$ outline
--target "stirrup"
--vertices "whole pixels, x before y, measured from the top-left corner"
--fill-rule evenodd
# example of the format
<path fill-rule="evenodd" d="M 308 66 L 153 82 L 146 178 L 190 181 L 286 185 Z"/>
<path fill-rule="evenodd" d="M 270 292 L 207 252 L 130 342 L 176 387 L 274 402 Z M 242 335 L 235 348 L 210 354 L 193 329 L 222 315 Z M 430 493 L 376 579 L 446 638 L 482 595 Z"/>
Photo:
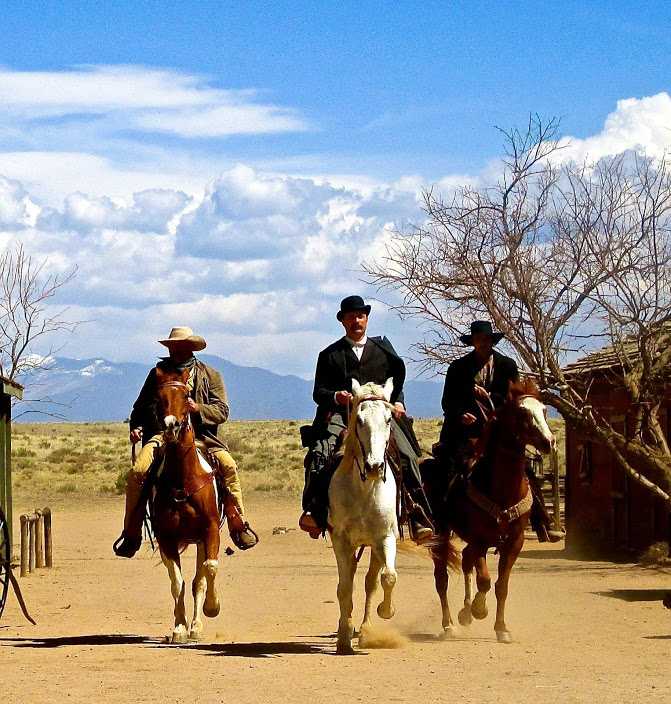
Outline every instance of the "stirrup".
<path fill-rule="evenodd" d="M 324 529 L 320 528 L 313 514 L 306 511 L 305 510 L 299 519 L 299 528 L 304 531 L 307 532 L 312 539 L 317 539 L 324 533 Z"/>
<path fill-rule="evenodd" d="M 250 527 L 249 523 L 245 521 L 243 531 L 239 531 L 233 530 L 229 532 L 231 539 L 238 549 L 242 551 L 253 548 L 259 541 L 258 534 Z M 242 536 L 244 535 L 253 538 L 253 542 L 249 539 L 246 543 Z"/>
<path fill-rule="evenodd" d="M 119 538 L 113 543 L 113 551 L 117 556 L 129 558 L 133 557 L 138 551 L 141 545 L 142 540 L 142 536 L 129 536 L 123 531 Z"/>

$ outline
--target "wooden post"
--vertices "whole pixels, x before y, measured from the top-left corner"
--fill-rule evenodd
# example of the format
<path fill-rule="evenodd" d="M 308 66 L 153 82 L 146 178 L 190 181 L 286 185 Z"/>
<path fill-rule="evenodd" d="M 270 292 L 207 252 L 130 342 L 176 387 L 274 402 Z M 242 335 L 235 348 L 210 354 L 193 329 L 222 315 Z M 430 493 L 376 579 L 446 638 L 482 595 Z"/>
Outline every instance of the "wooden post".
<path fill-rule="evenodd" d="M 42 511 L 44 519 L 45 556 L 46 567 L 51 568 L 53 563 L 52 556 L 52 513 L 50 507 L 45 507 Z"/>
<path fill-rule="evenodd" d="M 29 573 L 35 572 L 36 562 L 35 558 L 36 554 L 36 549 L 35 551 L 36 542 L 37 518 L 34 514 L 28 516 L 29 532 Z"/>
<path fill-rule="evenodd" d="M 28 517 L 25 513 L 20 516 L 21 538 L 21 561 L 20 576 L 24 577 L 28 575 L 29 567 L 29 536 Z"/>
<path fill-rule="evenodd" d="M 558 454 L 555 449 L 551 454 L 550 459 L 552 471 L 552 484 L 553 502 L 554 524 L 553 526 L 555 530 L 562 530 L 560 511 L 561 511 L 560 504 L 559 470 L 558 458 Z"/>
<path fill-rule="evenodd" d="M 12 485 L 11 462 L 11 405 L 12 397 L 22 399 L 22 386 L 13 381 L 0 377 L 0 506 L 6 516 L 10 547 L 13 543 Z"/>
<path fill-rule="evenodd" d="M 44 520 L 42 511 L 39 509 L 35 509 L 35 514 L 37 518 L 36 523 L 36 542 L 35 540 L 36 555 L 35 560 L 37 569 L 45 567 L 44 541 Z"/>

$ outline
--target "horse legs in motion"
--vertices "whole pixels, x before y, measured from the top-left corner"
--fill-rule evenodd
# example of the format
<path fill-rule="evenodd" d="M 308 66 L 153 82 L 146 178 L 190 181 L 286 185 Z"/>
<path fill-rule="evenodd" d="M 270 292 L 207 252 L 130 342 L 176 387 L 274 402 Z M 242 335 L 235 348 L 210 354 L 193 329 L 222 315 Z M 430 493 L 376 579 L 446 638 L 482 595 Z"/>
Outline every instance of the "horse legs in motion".
<path fill-rule="evenodd" d="M 452 619 L 447 596 L 449 579 L 448 566 L 453 559 L 452 555 L 454 551 L 451 547 L 447 536 L 441 536 L 440 541 L 431 548 L 431 554 L 434 564 L 434 579 L 441 606 L 443 634 L 445 638 L 454 638 L 457 634 L 457 629 Z"/>
<path fill-rule="evenodd" d="M 192 591 L 194 602 L 194 609 L 191 623 L 187 624 L 185 600 L 185 584 L 181 571 L 181 562 L 179 552 L 175 550 L 165 551 L 161 547 L 160 552 L 162 560 L 167 569 L 171 584 L 171 591 L 174 602 L 174 613 L 175 621 L 170 643 L 176 644 L 185 643 L 189 640 L 201 640 L 203 630 L 202 615 L 213 617 L 217 616 L 220 610 L 220 604 L 216 590 L 215 582 L 218 566 L 218 559 L 206 558 L 206 546 L 202 543 L 197 543 L 197 563 L 196 572 L 192 584 Z"/>
<path fill-rule="evenodd" d="M 395 613 L 392 597 L 392 592 L 397 579 L 397 574 L 395 570 L 396 536 L 387 536 L 379 543 L 371 548 L 369 568 L 365 580 L 365 602 L 364 613 L 359 633 L 359 647 L 365 647 L 367 638 L 370 633 L 372 606 L 379 579 L 383 589 L 383 599 L 377 607 L 377 613 L 381 618 L 390 619 Z M 340 613 L 337 637 L 337 654 L 353 654 L 351 643 L 354 633 L 352 617 L 353 603 L 353 584 L 358 562 L 355 556 L 355 547 L 343 536 L 338 537 L 334 534 L 333 543 L 338 569 L 339 579 L 337 591 Z"/>

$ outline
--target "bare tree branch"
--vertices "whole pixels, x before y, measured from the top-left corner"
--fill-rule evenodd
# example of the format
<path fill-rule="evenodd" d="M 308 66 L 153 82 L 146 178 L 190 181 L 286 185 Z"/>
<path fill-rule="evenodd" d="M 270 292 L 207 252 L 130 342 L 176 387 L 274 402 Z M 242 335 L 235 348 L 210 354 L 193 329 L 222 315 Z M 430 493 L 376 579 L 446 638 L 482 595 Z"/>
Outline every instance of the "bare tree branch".
<path fill-rule="evenodd" d="M 420 316 L 426 324 L 426 338 L 416 346 L 426 367 L 443 366 L 459 352 L 458 337 L 470 320 L 486 317 L 501 330 L 523 366 L 535 375 L 547 401 L 586 437 L 604 443 L 628 475 L 667 501 L 671 492 L 671 452 L 659 415 L 671 380 L 671 166 L 666 155 L 658 159 L 627 153 L 592 164 L 558 166 L 558 121 L 531 117 L 525 131 L 504 131 L 505 147 L 501 179 L 490 188 L 462 187 L 447 201 L 430 189 L 424 193 L 425 223 L 396 231 L 384 257 L 363 266 L 370 282 L 400 294 L 402 302 L 394 308 L 402 315 Z M 591 387 L 598 376 L 627 395 L 636 420 L 629 438 L 617 432 L 587 404 Z M 580 373 L 567 374 L 567 363 L 601 346 L 608 343 L 609 366 Z"/>

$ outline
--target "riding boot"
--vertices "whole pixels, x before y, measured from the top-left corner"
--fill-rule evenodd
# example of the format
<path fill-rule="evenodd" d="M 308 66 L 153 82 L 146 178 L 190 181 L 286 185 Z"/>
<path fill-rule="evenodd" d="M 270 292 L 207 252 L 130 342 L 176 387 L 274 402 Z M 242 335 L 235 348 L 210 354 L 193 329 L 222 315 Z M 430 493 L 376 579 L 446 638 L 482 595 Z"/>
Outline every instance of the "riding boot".
<path fill-rule="evenodd" d="M 145 501 L 143 499 L 143 486 L 136 473 L 131 471 L 128 480 L 126 490 L 126 505 L 124 523 L 124 529 L 121 535 L 114 544 L 113 549 L 116 555 L 129 558 L 134 556 L 140 548 L 142 540 L 142 524 L 144 516 Z"/>
<path fill-rule="evenodd" d="M 319 538 L 327 528 L 328 512 L 328 488 L 332 474 L 327 465 L 325 457 L 320 453 L 312 451 L 307 456 L 305 462 L 307 466 L 306 473 L 306 481 L 304 489 L 302 503 L 304 511 L 299 520 L 299 527 L 306 532 L 314 539 Z"/>
<path fill-rule="evenodd" d="M 539 543 L 546 542 L 550 542 L 554 543 L 562 540 L 565 536 L 563 531 L 549 528 L 553 522 L 545 506 L 541 487 L 537 477 L 533 472 L 528 471 L 526 472 L 533 500 L 530 517 L 530 522 L 532 529 L 537 535 Z"/>
<path fill-rule="evenodd" d="M 226 514 L 230 537 L 238 549 L 245 550 L 252 548 L 258 543 L 258 535 L 253 531 L 244 517 L 244 508 L 241 485 L 236 464 L 231 455 L 225 449 L 213 453 L 218 461 L 226 492 L 224 499 L 224 510 Z"/>

